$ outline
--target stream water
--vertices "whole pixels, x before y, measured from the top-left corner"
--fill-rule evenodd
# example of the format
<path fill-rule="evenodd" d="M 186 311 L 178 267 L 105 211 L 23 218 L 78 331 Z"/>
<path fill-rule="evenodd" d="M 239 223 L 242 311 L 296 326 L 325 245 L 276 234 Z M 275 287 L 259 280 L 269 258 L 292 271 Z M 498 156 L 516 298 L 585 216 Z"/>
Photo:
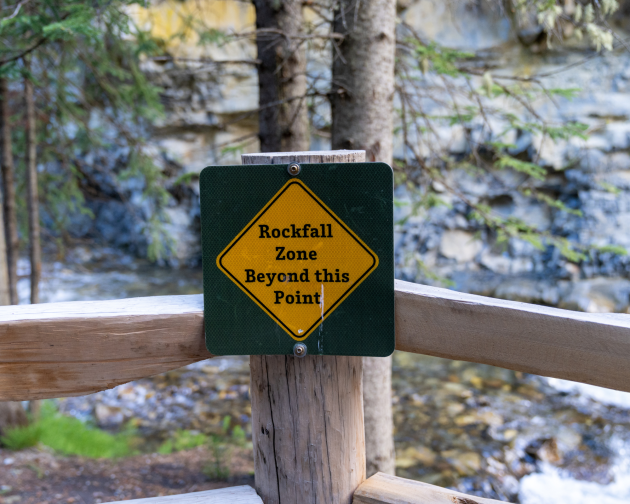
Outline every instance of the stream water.
<path fill-rule="evenodd" d="M 559 380 L 542 378 L 489 366 L 396 352 L 393 371 L 395 435 L 398 475 L 456 489 L 470 494 L 526 504 L 583 504 L 597 499 L 599 504 L 616 504 L 630 501 L 630 394 Z M 131 422 L 147 440 L 147 450 L 167 438 L 177 429 L 218 432 L 226 415 L 250 435 L 249 373 L 247 357 L 213 359 L 93 395 L 59 400 L 61 410 L 84 420 L 93 420 L 105 428 L 116 429 Z M 94 299 L 108 299 L 152 295 L 201 293 L 201 270 L 176 270 L 158 267 L 111 249 L 91 250 L 79 247 L 70 251 L 62 263 L 52 260 L 45 263 L 42 290 L 42 302 Z M 19 294 L 24 303 L 28 298 L 28 262 L 20 262 Z"/>

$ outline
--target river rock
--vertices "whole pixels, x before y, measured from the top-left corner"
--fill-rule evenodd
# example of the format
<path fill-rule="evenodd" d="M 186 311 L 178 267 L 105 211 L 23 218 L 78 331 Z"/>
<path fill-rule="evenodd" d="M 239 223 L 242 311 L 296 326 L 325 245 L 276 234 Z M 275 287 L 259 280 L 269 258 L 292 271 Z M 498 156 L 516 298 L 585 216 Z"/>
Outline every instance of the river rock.
<path fill-rule="evenodd" d="M 555 436 L 559 452 L 563 454 L 570 452 L 578 448 L 582 441 L 582 436 L 577 431 L 570 427 L 566 426 L 561 426 Z"/>
<path fill-rule="evenodd" d="M 476 424 L 482 424 L 497 427 L 503 425 L 503 419 L 499 413 L 491 410 L 475 411 L 455 418 L 454 423 L 458 426 L 464 426 Z"/>
<path fill-rule="evenodd" d="M 105 428 L 119 427 L 124 422 L 124 415 L 121 407 L 115 406 L 109 406 L 102 403 L 95 404 L 94 412 L 94 416 L 99 426 Z"/>
<path fill-rule="evenodd" d="M 458 262 L 465 262 L 472 261 L 482 249 L 483 243 L 471 233 L 461 230 L 446 230 L 442 236 L 439 249 L 440 253 L 445 257 L 450 259 L 454 259 Z"/>
<path fill-rule="evenodd" d="M 480 260 L 481 265 L 496 273 L 504 275 L 510 274 L 513 260 L 506 254 L 500 255 L 492 254 L 489 250 L 485 250 L 482 254 Z"/>
<path fill-rule="evenodd" d="M 433 465 L 437 456 L 435 452 L 424 446 L 420 446 L 416 447 L 408 447 L 396 455 L 396 467 L 401 468 L 408 468 L 420 464 L 427 466 Z"/>
<path fill-rule="evenodd" d="M 481 467 L 481 456 L 475 452 L 466 452 L 462 453 L 455 450 L 449 450 L 441 453 L 441 456 L 446 459 L 449 463 L 457 472 L 461 476 L 471 476 L 477 473 Z"/>

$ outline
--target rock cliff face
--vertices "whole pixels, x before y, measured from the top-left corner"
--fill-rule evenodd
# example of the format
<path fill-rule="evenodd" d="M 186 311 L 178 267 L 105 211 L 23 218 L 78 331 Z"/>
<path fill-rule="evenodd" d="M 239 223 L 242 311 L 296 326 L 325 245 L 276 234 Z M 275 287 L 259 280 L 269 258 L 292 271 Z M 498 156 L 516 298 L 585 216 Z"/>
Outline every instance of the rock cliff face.
<path fill-rule="evenodd" d="M 487 204 L 500 215 L 518 217 L 537 227 L 582 243 L 600 246 L 617 244 L 630 250 L 630 97 L 630 57 L 627 52 L 601 55 L 585 61 L 588 52 L 568 49 L 537 55 L 515 53 L 508 43 L 495 45 L 489 56 L 505 74 L 514 70 L 530 74 L 551 74 L 544 80 L 548 88 L 577 88 L 581 90 L 575 98 L 537 105 L 537 112 L 547 118 L 579 121 L 589 125 L 589 139 L 552 142 L 526 134 L 519 134 L 511 140 L 517 145 L 514 154 L 524 154 L 530 159 L 536 159 L 553 174 L 538 188 L 559 199 L 568 207 L 582 212 L 581 217 L 549 208 L 496 181 L 506 175 L 498 172 L 474 176 L 460 169 L 448 173 L 448 185 L 456 185 L 469 200 Z M 406 220 L 396 231 L 397 274 L 400 278 L 432 282 L 427 272 L 450 280 L 455 289 L 514 300 L 546 304 L 592 312 L 627 312 L 630 296 L 630 258 L 609 253 L 593 253 L 580 264 L 569 262 L 554 247 L 541 251 L 521 240 L 511 239 L 507 245 L 498 246 L 483 228 L 468 220 L 469 206 L 443 193 L 451 207 L 438 207 L 412 216 L 414 193 L 403 186 L 396 189 L 397 198 L 404 204 L 397 209 L 397 220 Z M 444 133 L 444 152 L 457 153 L 463 136 L 456 126 Z M 462 46 L 461 33 L 453 37 L 445 27 L 440 33 L 447 39 L 440 42 Z M 474 31 L 482 27 L 489 14 L 485 12 L 481 21 L 468 23 L 465 29 Z M 476 36 L 470 35 L 471 45 L 475 47 Z M 617 187 L 616 193 L 609 190 L 611 186 Z"/>
<path fill-rule="evenodd" d="M 513 139 L 517 152 L 539 160 L 554 174 L 540 188 L 583 214 L 579 217 L 546 207 L 496 183 L 496 174 L 472 175 L 462 171 L 450 171 L 448 176 L 470 200 L 483 202 L 503 216 L 517 216 L 541 228 L 587 244 L 617 244 L 630 249 L 630 56 L 626 51 L 600 55 L 579 64 L 589 52 L 567 49 L 534 54 L 511 39 L 510 24 L 494 4 L 424 1 L 399 2 L 399 17 L 428 38 L 449 46 L 473 50 L 506 72 L 514 70 L 551 74 L 545 81 L 548 87 L 576 87 L 582 90 L 573 100 L 561 98 L 537 106 L 546 117 L 570 119 L 589 124 L 589 141 L 564 141 L 554 144 L 527 134 L 519 134 Z M 503 248 L 495 244 L 492 237 L 468 219 L 470 208 L 443 192 L 443 196 L 452 204 L 413 214 L 414 193 L 403 186 L 395 190 L 400 204 L 395 219 L 405 221 L 396 228 L 397 277 L 429 283 L 434 275 L 451 280 L 455 289 L 518 300 L 563 306 L 589 311 L 625 311 L 629 305 L 630 285 L 630 258 L 609 253 L 593 254 L 580 265 L 564 260 L 556 249 L 541 250 L 514 238 Z M 152 147 L 170 180 L 169 228 L 176 242 L 175 263 L 181 264 L 200 261 L 198 187 L 195 175 L 208 164 L 239 164 L 240 153 L 258 151 L 256 132 L 257 82 L 254 65 L 234 62 L 255 59 L 255 46 L 249 41 L 222 47 L 201 48 L 194 40 L 174 43 L 168 52 L 181 58 L 209 57 L 231 63 L 183 62 L 147 62 L 144 69 L 165 89 L 163 97 L 168 116 L 155 127 Z M 183 1 L 168 0 L 136 13 L 140 22 L 151 23 L 157 33 L 166 36 L 176 31 L 178 16 L 199 5 L 207 25 L 225 30 L 244 31 L 254 26 L 252 5 L 229 0 Z M 121 232 L 119 223 L 127 221 L 114 202 L 94 202 L 96 217 L 93 232 L 118 245 L 128 246 L 137 236 L 131 223 Z M 460 125 L 440 130 L 445 153 L 452 155 L 466 150 Z M 328 81 L 327 54 L 310 51 L 309 71 Z M 312 120 L 325 124 L 330 115 L 327 106 L 318 106 Z M 321 136 L 313 136 L 311 148 L 328 148 L 328 141 Z M 402 141 L 397 137 L 395 155 L 403 159 Z M 131 186 L 124 188 L 131 202 L 138 191 Z M 617 195 L 607 190 L 610 183 L 618 188 Z M 136 246 L 140 254 L 147 247 Z"/>

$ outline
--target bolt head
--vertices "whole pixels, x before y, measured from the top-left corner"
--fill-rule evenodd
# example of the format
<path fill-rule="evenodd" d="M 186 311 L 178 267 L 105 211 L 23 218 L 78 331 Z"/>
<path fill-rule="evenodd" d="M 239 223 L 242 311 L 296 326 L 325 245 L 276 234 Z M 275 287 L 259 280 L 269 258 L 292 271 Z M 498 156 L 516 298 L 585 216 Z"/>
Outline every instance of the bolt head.
<path fill-rule="evenodd" d="M 307 353 L 307 348 L 305 344 L 301 343 L 296 343 L 293 348 L 294 356 L 299 357 L 304 357 Z"/>
<path fill-rule="evenodd" d="M 297 163 L 292 163 L 288 165 L 287 169 L 288 173 L 292 176 L 296 176 L 300 173 L 301 169 L 300 165 Z"/>

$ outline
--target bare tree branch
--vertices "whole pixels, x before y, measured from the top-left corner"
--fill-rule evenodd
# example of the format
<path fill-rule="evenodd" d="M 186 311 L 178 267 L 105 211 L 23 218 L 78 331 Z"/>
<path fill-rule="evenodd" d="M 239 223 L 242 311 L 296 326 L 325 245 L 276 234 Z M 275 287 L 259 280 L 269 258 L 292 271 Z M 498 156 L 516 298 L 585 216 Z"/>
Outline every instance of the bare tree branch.
<path fill-rule="evenodd" d="M 9 20 L 15 18 L 18 14 L 22 6 L 23 6 L 30 1 L 28 0 L 21 0 L 23 1 L 19 2 L 14 11 L 13 14 L 3 19 L 5 20 Z"/>
<path fill-rule="evenodd" d="M 238 64 L 259 65 L 261 60 L 255 59 L 246 59 L 224 60 L 217 60 L 207 57 L 201 57 L 197 58 L 173 56 L 169 55 L 164 55 L 160 56 L 156 56 L 151 58 L 153 61 L 160 62 L 170 62 L 179 61 L 197 63 L 207 63 L 219 65 L 230 64 Z"/>

